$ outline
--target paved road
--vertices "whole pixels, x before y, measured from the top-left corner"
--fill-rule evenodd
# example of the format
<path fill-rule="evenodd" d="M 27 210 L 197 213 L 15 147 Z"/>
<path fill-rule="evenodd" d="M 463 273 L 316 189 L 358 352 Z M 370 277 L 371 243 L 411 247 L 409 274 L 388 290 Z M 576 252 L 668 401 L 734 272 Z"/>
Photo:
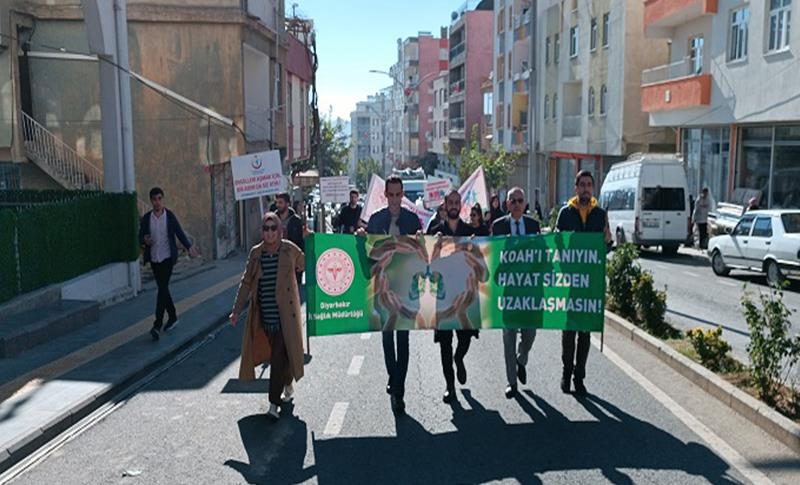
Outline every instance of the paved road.
<path fill-rule="evenodd" d="M 746 347 L 749 340 L 749 331 L 743 315 L 740 301 L 745 285 L 755 299 L 760 291 L 764 292 L 769 289 L 764 276 L 738 271 L 732 271 L 729 277 L 719 277 L 714 274 L 708 262 L 685 255 L 667 256 L 652 251 L 642 250 L 640 261 L 643 268 L 653 271 L 657 286 L 667 286 L 668 300 L 668 319 L 679 328 L 687 329 L 699 326 L 707 328 L 722 326 L 724 338 L 730 342 L 734 350 L 734 355 L 743 361 L 747 361 Z M 796 311 L 800 310 L 800 282 L 793 280 L 789 288 L 784 294 L 784 301 L 788 306 Z M 792 316 L 794 333 L 800 333 L 800 313 L 796 313 Z"/>
<path fill-rule="evenodd" d="M 394 418 L 383 388 L 386 382 L 379 335 L 351 335 L 313 339 L 305 377 L 297 386 L 296 404 L 284 412 L 280 423 L 270 423 L 265 416 L 268 373 L 255 383 L 245 384 L 236 381 L 241 330 L 225 327 L 213 341 L 150 384 L 113 413 L 12 483 L 21 484 L 147 483 L 152 484 L 192 483 L 205 484 L 238 483 L 470 483 L 494 481 L 530 483 L 733 483 L 746 480 L 739 468 L 729 465 L 698 427 L 677 414 L 594 347 L 589 362 L 590 398 L 577 399 L 558 390 L 560 333 L 540 331 L 529 368 L 529 388 L 516 400 L 504 399 L 501 333 L 487 330 L 473 345 L 467 360 L 470 381 L 459 392 L 459 404 L 451 408 L 440 401 L 443 386 L 437 349 L 429 332 L 412 334 L 412 357 L 407 386 L 407 417 Z M 746 437 L 749 447 L 768 453 L 777 448 L 760 431 L 748 435 L 747 424 L 725 424 L 720 429 L 741 429 L 731 442 Z M 798 462 L 771 459 L 772 466 L 797 471 Z M 715 419 L 729 412 L 704 408 Z M 621 355 L 633 356 L 637 350 L 617 347 Z M 686 399 L 711 399 L 697 392 Z M 675 376 L 666 376 L 664 382 L 676 382 Z M 619 337 L 617 344 L 632 345 Z M 137 477 L 122 477 L 127 470 Z"/>

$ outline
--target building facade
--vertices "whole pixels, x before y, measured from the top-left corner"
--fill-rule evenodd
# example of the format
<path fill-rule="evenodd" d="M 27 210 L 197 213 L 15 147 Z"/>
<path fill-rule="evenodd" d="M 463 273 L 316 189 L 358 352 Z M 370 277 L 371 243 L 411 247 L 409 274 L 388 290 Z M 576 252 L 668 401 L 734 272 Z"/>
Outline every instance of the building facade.
<path fill-rule="evenodd" d="M 800 18 L 800 2 L 791 0 L 750 1 L 743 0 L 692 1 L 653 0 L 646 3 L 644 20 L 645 32 L 649 39 L 670 39 L 672 48 L 667 63 L 642 73 L 641 105 L 648 114 L 651 127 L 671 127 L 678 132 L 680 148 L 687 163 L 691 190 L 695 194 L 704 187 L 709 187 L 714 200 L 746 203 L 741 194 L 759 194 L 761 207 L 800 207 L 800 98 L 797 87 L 800 70 L 796 55 L 800 50 L 800 31 L 791 25 L 793 19 Z"/>
<path fill-rule="evenodd" d="M 144 207 L 150 187 L 159 186 L 165 190 L 167 205 L 179 215 L 185 228 L 206 257 L 223 257 L 233 250 L 261 237 L 258 203 L 235 203 L 229 159 L 237 155 L 274 148 L 287 152 L 284 102 L 286 90 L 286 53 L 283 2 L 265 0 L 243 3 L 238 0 L 131 0 L 127 2 L 130 71 L 233 120 L 241 130 L 209 121 L 209 117 L 133 79 L 131 87 L 136 190 Z M 102 144 L 98 62 L 87 54 L 89 50 L 83 12 L 79 0 L 22 0 L 3 3 L 2 31 L 14 34 L 0 54 L 0 71 L 5 73 L 0 82 L 0 111 L 7 122 L 0 125 L 0 154 L 18 174 L 21 188 L 76 188 L 41 153 L 48 145 L 59 147 L 53 157 L 72 160 L 71 167 L 84 179 L 95 173 L 102 180 Z M 43 146 L 37 148 L 32 132 Z M 58 52 L 45 46 L 60 46 Z"/>
<path fill-rule="evenodd" d="M 645 3 L 640 0 L 544 0 L 537 3 L 536 21 L 538 33 L 535 44 L 538 75 L 536 93 L 538 106 L 536 138 L 540 154 L 536 162 L 545 164 L 546 170 L 533 170 L 545 178 L 533 182 L 542 190 L 543 205 L 553 208 L 562 204 L 574 193 L 574 177 L 578 170 L 592 170 L 598 189 L 612 164 L 636 152 L 675 152 L 675 137 L 670 129 L 648 127 L 648 116 L 642 110 L 640 98 L 629 94 L 641 84 L 642 71 L 665 63 L 669 55 L 667 40 L 645 38 L 643 28 Z"/>
<path fill-rule="evenodd" d="M 435 154 L 440 162 L 447 160 L 448 150 L 448 84 L 449 72 L 443 69 L 433 80 L 433 103 L 431 111 L 432 125 L 432 142 L 430 151 Z"/>
<path fill-rule="evenodd" d="M 287 138 L 286 161 L 287 167 L 298 161 L 308 160 L 311 154 L 310 144 L 311 130 L 310 90 L 313 79 L 312 53 L 309 47 L 313 30 L 313 22 L 293 19 L 298 29 L 287 36 L 288 46 L 286 68 L 286 125 Z"/>

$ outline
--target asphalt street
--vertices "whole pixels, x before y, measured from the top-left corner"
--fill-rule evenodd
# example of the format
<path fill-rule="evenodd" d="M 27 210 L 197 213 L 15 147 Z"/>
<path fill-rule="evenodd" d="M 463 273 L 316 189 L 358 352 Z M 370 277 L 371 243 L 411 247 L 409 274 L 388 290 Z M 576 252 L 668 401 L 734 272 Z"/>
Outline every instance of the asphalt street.
<path fill-rule="evenodd" d="M 529 366 L 528 384 L 516 400 L 505 399 L 501 332 L 484 330 L 467 355 L 468 383 L 458 391 L 458 403 L 452 407 L 441 402 L 444 385 L 437 348 L 429 332 L 413 332 L 407 391 L 407 416 L 395 417 L 390 409 L 379 333 L 312 338 L 305 377 L 296 386 L 296 402 L 282 411 L 282 419 L 275 424 L 266 419 L 268 370 L 254 383 L 237 382 L 241 326 L 222 330 L 214 340 L 152 382 L 107 417 L 12 482 L 16 484 L 146 483 L 151 484 L 300 483 L 474 483 L 495 481 L 517 483 L 735 483 L 748 481 L 700 433 L 620 367 L 593 346 L 588 365 L 590 397 L 581 399 L 561 393 L 558 384 L 560 372 L 560 332 L 539 332 Z M 767 452 L 776 447 L 760 442 L 765 439 L 760 431 L 747 437 L 755 448 Z M 621 353 L 633 355 L 637 350 L 617 347 Z"/>
<path fill-rule="evenodd" d="M 769 288 L 763 275 L 734 270 L 728 277 L 719 277 L 714 274 L 708 262 L 687 255 L 665 256 L 659 252 L 643 250 L 639 261 L 642 267 L 653 272 L 656 284 L 661 288 L 667 286 L 667 319 L 677 327 L 684 330 L 697 327 L 712 328 L 723 327 L 723 337 L 732 345 L 734 355 L 743 362 L 748 362 L 746 348 L 749 341 L 749 330 L 742 312 L 741 299 L 744 291 L 748 291 L 756 302 L 760 293 L 767 292 Z M 792 327 L 795 334 L 800 333 L 800 281 L 790 279 L 790 286 L 784 293 L 784 301 L 790 309 L 795 311 L 792 317 Z"/>

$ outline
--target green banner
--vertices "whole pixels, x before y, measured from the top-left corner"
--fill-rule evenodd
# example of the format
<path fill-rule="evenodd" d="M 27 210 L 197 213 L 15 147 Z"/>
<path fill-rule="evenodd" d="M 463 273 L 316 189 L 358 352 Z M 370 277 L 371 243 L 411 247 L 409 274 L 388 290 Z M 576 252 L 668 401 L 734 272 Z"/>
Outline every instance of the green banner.
<path fill-rule="evenodd" d="M 314 234 L 306 242 L 307 320 L 309 336 L 388 330 L 537 328 L 569 330 L 602 331 L 604 319 L 606 248 L 602 233 L 556 233 L 536 236 L 455 238 L 430 236 L 366 236 Z"/>

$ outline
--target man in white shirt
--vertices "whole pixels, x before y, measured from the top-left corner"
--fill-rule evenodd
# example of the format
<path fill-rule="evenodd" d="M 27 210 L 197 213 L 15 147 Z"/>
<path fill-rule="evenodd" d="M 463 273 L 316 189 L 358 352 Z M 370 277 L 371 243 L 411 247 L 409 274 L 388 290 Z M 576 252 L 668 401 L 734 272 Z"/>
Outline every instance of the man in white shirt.
<path fill-rule="evenodd" d="M 526 365 L 528 360 L 528 356 L 536 336 L 536 329 L 503 329 L 503 336 L 505 363 L 508 385 L 504 393 L 509 400 L 517 396 L 517 380 L 525 385 L 527 381 Z M 526 204 L 524 190 L 518 187 L 513 187 L 507 194 L 507 205 L 510 211 L 509 215 L 500 218 L 492 224 L 492 235 L 522 236 L 539 234 L 540 230 L 539 223 L 531 217 L 524 214 Z M 520 335 L 520 341 L 517 349 L 517 335 Z"/>

